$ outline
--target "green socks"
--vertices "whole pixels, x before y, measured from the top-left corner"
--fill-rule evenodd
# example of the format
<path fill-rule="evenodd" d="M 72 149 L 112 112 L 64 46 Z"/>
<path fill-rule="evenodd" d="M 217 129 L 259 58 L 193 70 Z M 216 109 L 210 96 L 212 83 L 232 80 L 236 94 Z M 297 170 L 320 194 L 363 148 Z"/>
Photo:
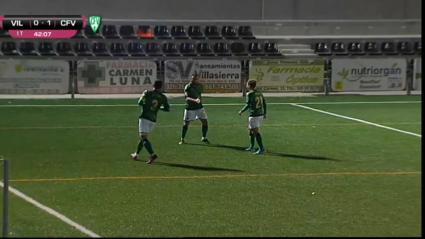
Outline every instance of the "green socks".
<path fill-rule="evenodd" d="M 147 150 L 150 155 L 154 154 L 152 147 L 150 142 L 146 139 L 147 140 L 143 140 L 143 144 L 144 146 Z"/>
<path fill-rule="evenodd" d="M 203 124 L 202 129 L 202 137 L 206 138 L 208 130 L 208 126 L 204 126 Z M 183 126 L 182 129 L 182 134 L 181 138 L 184 139 L 187 133 L 188 129 L 188 127 L 187 126 Z"/>
<path fill-rule="evenodd" d="M 260 149 L 263 150 L 264 150 L 262 139 L 261 135 L 260 134 L 259 132 L 256 136 L 256 140 L 258 144 Z"/>
<path fill-rule="evenodd" d="M 145 141 L 144 139 L 140 139 L 137 147 L 136 154 L 139 154 L 141 150 L 142 150 L 144 146 L 150 155 L 154 154 L 151 144 L 147 139 Z"/>
<path fill-rule="evenodd" d="M 184 139 L 188 130 L 188 127 L 187 126 L 183 126 L 182 129 L 182 137 L 180 138 Z"/>
<path fill-rule="evenodd" d="M 143 146 L 144 143 L 142 139 L 140 139 L 137 147 L 136 154 L 139 154 L 141 150 L 142 150 L 144 145 Z"/>
<path fill-rule="evenodd" d="M 202 125 L 202 137 L 205 138 L 206 138 L 207 133 L 208 129 L 208 125 Z"/>
<path fill-rule="evenodd" d="M 250 135 L 250 147 L 253 148 L 254 148 L 255 138 L 255 137 L 250 131 L 249 137 Z"/>

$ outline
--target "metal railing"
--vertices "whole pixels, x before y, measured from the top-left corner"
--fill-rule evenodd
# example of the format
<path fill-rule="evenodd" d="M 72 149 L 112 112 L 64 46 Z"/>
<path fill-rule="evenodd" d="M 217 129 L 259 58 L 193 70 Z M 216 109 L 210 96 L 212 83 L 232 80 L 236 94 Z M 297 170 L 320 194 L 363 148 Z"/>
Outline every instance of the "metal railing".
<path fill-rule="evenodd" d="M 8 238 L 8 212 L 9 206 L 8 202 L 9 186 L 9 172 L 10 168 L 9 161 L 8 159 L 0 158 L 0 162 L 4 163 L 3 164 L 3 182 L 0 182 L 0 184 L 3 188 L 3 218 L 2 233 L 2 237 L 6 238 L 7 236 Z"/>

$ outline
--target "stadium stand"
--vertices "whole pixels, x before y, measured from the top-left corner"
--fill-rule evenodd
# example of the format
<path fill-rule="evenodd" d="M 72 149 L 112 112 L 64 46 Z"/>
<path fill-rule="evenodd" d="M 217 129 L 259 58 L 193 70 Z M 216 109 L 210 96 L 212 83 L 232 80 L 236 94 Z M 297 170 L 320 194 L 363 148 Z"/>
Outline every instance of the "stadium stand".
<path fill-rule="evenodd" d="M 404 55 L 421 54 L 420 23 L 405 23 L 399 21 L 392 23 L 381 23 L 353 25 L 355 23 L 334 23 L 325 25 L 321 23 L 311 23 L 302 25 L 295 23 L 288 25 L 279 24 L 262 26 L 242 24 L 239 26 L 228 22 L 215 25 L 208 23 L 188 26 L 184 23 L 173 24 L 163 23 L 156 25 L 144 24 L 146 25 L 132 24 L 115 25 L 119 23 L 109 22 L 103 24 L 100 30 L 95 34 L 89 28 L 79 31 L 72 39 L 64 40 L 44 40 L 40 39 L 23 41 L 11 38 L 7 31 L 1 30 L 0 35 L 1 48 L 0 54 L 10 56 L 51 56 L 68 57 L 72 56 L 91 57 L 206 57 L 257 57 L 261 56 L 274 57 L 296 57 L 370 55 Z M 342 35 L 348 31 L 351 35 Z M 353 32 L 359 34 L 353 36 Z M 390 29 L 389 24 L 393 25 Z M 351 31 L 346 30 L 350 27 Z"/>

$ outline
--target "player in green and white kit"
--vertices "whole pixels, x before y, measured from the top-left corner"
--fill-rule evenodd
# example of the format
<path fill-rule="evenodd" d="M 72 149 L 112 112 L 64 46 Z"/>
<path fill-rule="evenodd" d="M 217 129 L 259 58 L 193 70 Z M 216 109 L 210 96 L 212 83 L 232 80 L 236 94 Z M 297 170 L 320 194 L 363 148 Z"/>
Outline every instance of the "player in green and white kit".
<path fill-rule="evenodd" d="M 179 144 L 183 144 L 190 122 L 196 119 L 200 119 L 202 126 L 202 137 L 201 141 L 206 143 L 210 143 L 207 138 L 208 124 L 207 115 L 201 101 L 201 95 L 203 91 L 203 86 L 198 83 L 198 74 L 192 74 L 190 83 L 186 85 L 184 89 L 185 99 L 185 108 L 183 120 L 184 120 L 181 138 Z"/>
<path fill-rule="evenodd" d="M 140 139 L 135 153 L 131 154 L 131 156 L 134 160 L 138 160 L 138 155 L 144 146 L 150 154 L 148 164 L 152 163 L 152 162 L 159 157 L 153 151 L 150 141 L 147 138 L 148 134 L 152 131 L 156 123 L 157 118 L 157 114 L 160 109 L 167 112 L 171 110 L 166 96 L 160 92 L 163 84 L 162 81 L 155 81 L 153 90 L 145 90 L 138 101 L 138 105 L 142 107 L 142 112 L 139 118 L 139 127 Z"/>
<path fill-rule="evenodd" d="M 249 80 L 247 83 L 247 89 L 250 90 L 246 97 L 246 103 L 244 107 L 239 111 L 239 115 L 243 115 L 241 114 L 248 109 L 250 110 L 249 117 L 249 126 L 248 126 L 250 134 L 250 146 L 245 150 L 250 151 L 254 150 L 254 144 L 256 139 L 260 149 L 253 154 L 261 154 L 265 153 L 265 150 L 263 144 L 261 135 L 259 131 L 259 127 L 261 126 L 263 119 L 266 119 L 266 114 L 267 106 L 263 94 L 255 89 L 256 85 L 256 80 Z"/>

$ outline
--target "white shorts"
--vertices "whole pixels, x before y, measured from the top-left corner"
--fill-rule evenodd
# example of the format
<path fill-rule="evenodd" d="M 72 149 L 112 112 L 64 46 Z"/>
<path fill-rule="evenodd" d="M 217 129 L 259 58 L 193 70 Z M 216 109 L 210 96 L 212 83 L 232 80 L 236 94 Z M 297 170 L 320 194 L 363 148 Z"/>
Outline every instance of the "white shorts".
<path fill-rule="evenodd" d="M 144 135 L 148 135 L 153 129 L 156 123 L 148 120 L 146 119 L 140 118 L 139 121 L 139 133 Z"/>
<path fill-rule="evenodd" d="M 192 110 L 186 110 L 185 108 L 183 120 L 186 121 L 193 121 L 197 119 L 207 119 L 207 115 L 204 108 L 200 108 L 202 109 Z"/>
<path fill-rule="evenodd" d="M 249 117 L 249 125 L 249 129 L 258 128 L 260 127 L 263 121 L 263 116 L 257 116 L 253 117 Z"/>

